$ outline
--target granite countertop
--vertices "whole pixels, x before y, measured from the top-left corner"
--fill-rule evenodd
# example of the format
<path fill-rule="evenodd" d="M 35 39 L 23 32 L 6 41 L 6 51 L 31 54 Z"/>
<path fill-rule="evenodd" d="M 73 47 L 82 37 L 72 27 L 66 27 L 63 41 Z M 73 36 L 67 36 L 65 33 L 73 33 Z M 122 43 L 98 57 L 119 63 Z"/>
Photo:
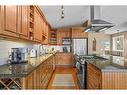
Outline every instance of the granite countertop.
<path fill-rule="evenodd" d="M 28 75 L 41 64 L 43 64 L 44 61 L 53 55 L 54 54 L 45 54 L 45 55 L 38 57 L 34 58 L 30 58 L 28 59 L 28 63 L 13 64 L 7 64 L 0 66 L 0 76 L 1 78 L 16 77 L 24 77 Z"/>
<path fill-rule="evenodd" d="M 96 60 L 98 61 L 93 60 L 95 61 L 87 60 L 87 63 L 93 64 L 93 65 L 103 72 L 108 72 L 106 71 L 111 72 L 109 71 L 118 72 L 122 72 L 120 71 L 125 72 L 127 72 L 127 60 L 121 57 L 118 57 L 109 55 L 107 56 L 100 56 L 107 59 L 108 60 Z"/>

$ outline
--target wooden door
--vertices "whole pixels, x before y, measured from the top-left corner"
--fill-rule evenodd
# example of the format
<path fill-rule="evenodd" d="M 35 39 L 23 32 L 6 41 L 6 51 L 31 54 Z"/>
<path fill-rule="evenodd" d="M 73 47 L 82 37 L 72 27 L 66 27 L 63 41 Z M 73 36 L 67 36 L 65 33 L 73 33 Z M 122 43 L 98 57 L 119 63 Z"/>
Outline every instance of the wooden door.
<path fill-rule="evenodd" d="M 28 39 L 29 38 L 28 29 L 29 15 L 29 6 L 24 6 L 24 5 L 20 7 L 21 11 L 21 22 L 20 20 L 21 24 L 20 37 L 23 38 Z"/>
<path fill-rule="evenodd" d="M 35 11 L 34 16 L 35 20 L 34 23 L 35 21 L 34 28 L 34 33 L 35 41 L 41 42 L 42 40 L 42 33 L 41 26 L 42 28 L 41 23 L 40 19 L 41 21 L 41 16 L 38 10 L 35 8 Z"/>
<path fill-rule="evenodd" d="M 11 36 L 16 37 L 20 35 L 18 35 L 19 33 L 19 16 L 18 18 L 19 14 L 19 6 L 2 6 L 1 9 L 1 16 L 2 22 L 1 27 L 2 25 L 2 33 L 1 31 L 2 34 Z"/>

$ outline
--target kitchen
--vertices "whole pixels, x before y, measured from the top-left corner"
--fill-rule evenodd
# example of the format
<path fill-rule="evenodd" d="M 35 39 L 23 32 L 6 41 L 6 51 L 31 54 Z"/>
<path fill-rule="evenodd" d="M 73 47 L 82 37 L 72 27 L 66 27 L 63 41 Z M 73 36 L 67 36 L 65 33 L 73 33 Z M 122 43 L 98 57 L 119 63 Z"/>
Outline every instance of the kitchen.
<path fill-rule="evenodd" d="M 81 6 L 46 6 L 24 5 L 6 6 L 1 5 L 0 8 L 0 89 L 10 90 L 13 89 L 42 89 L 40 90 L 47 89 L 96 89 L 127 89 L 127 65 L 126 34 L 127 36 L 126 29 L 127 31 L 126 22 L 126 14 L 121 10 L 126 10 L 127 8 L 126 6 L 91 6 L 87 5 Z"/>

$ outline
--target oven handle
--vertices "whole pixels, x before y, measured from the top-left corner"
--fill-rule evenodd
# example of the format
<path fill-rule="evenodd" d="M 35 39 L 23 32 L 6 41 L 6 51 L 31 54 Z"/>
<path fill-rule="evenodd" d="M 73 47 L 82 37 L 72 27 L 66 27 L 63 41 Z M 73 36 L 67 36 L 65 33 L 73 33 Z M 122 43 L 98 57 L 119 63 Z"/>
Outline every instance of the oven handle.
<path fill-rule="evenodd" d="M 76 62 L 76 67 L 79 71 L 80 69 L 80 63 L 78 62 Z"/>

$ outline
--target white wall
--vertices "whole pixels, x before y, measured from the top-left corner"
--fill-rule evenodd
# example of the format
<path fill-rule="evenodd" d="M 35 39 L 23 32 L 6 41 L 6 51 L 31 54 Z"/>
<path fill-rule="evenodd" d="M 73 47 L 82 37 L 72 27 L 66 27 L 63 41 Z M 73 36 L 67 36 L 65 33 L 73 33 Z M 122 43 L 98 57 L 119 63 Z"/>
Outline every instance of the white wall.
<path fill-rule="evenodd" d="M 43 45 L 44 48 L 49 49 L 54 48 L 54 51 L 64 52 L 63 51 L 62 47 L 64 46 L 62 46 L 50 45 L 49 46 L 47 45 Z"/>
<path fill-rule="evenodd" d="M 104 21 L 108 21 L 114 24 L 115 24 L 115 26 L 111 28 L 106 30 L 105 33 L 110 34 L 118 33 L 117 32 L 118 29 L 121 33 L 121 31 L 126 31 L 127 29 L 127 14 L 126 9 L 127 11 L 127 6 L 123 6 L 119 5 L 120 6 L 101 6 L 101 19 L 106 20 Z"/>
<path fill-rule="evenodd" d="M 110 35 L 108 35 L 103 32 L 98 32 L 100 33 L 88 33 L 88 54 L 99 54 L 99 55 L 103 54 L 105 49 L 104 44 L 105 41 L 109 41 L 110 43 Z M 96 51 L 93 51 L 92 49 L 93 41 L 94 37 L 96 40 Z"/>
<path fill-rule="evenodd" d="M 11 53 L 11 48 L 24 47 L 31 49 L 33 45 L 30 43 L 20 42 L 16 42 L 12 41 L 2 40 L 0 38 L 0 65 L 5 64 L 6 64 L 8 59 L 9 53 L 10 51 Z"/>
<path fill-rule="evenodd" d="M 41 44 L 33 44 L 30 42 L 25 42 L 13 41 L 15 40 L 11 41 L 11 40 L 0 39 L 0 65 L 7 64 L 7 61 L 9 56 L 11 52 L 11 48 L 15 48 L 22 47 L 28 48 L 28 54 L 29 52 L 32 48 L 36 50 L 37 50 L 37 56 L 39 56 L 39 52 L 41 51 L 39 51 Z M 62 53 L 62 47 L 60 46 L 53 46 L 43 45 L 44 49 L 48 50 L 47 51 L 52 48 L 54 48 L 55 51 L 61 51 Z"/>

